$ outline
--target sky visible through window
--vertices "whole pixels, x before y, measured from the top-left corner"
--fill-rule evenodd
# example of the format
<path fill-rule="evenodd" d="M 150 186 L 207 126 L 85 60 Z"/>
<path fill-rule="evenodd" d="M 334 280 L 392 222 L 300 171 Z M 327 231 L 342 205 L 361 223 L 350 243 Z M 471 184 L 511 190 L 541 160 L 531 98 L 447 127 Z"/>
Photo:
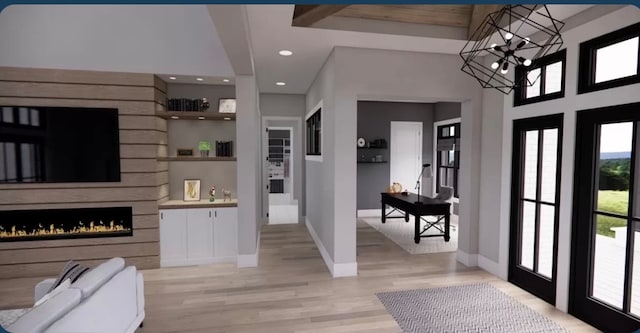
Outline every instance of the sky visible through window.
<path fill-rule="evenodd" d="M 636 75 L 638 70 L 638 57 L 639 37 L 635 37 L 612 45 L 601 48 L 596 51 L 596 64 L 595 83 L 598 83 L 615 79 Z"/>
<path fill-rule="evenodd" d="M 630 152 L 632 148 L 632 144 L 633 122 L 625 122 L 621 123 L 605 124 L 601 126 L 600 153 L 624 152 Z"/>

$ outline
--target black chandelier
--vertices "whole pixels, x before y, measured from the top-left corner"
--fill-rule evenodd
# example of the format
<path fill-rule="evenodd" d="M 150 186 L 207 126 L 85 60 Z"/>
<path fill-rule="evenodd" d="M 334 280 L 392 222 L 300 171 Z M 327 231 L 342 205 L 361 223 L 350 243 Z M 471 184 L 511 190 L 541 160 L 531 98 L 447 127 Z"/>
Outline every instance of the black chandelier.
<path fill-rule="evenodd" d="M 516 82 L 509 70 L 519 66 L 530 67 L 534 60 L 559 50 L 562 46 L 563 42 L 560 32 L 565 23 L 552 18 L 546 5 L 506 5 L 500 10 L 488 15 L 470 38 L 460 53 L 464 63 L 462 71 L 476 78 L 484 88 L 495 88 L 508 95 L 514 88 L 521 86 L 532 86 L 538 78 L 525 74 L 520 82 Z"/>

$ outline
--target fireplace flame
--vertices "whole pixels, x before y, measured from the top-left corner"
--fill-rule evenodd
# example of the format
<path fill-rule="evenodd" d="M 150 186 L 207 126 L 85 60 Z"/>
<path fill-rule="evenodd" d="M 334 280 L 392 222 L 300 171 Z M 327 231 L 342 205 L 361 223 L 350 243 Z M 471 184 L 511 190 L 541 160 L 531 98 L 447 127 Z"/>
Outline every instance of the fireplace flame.
<path fill-rule="evenodd" d="M 101 220 L 96 223 L 95 221 L 90 221 L 86 227 L 82 221 L 78 221 L 78 225 L 69 230 L 65 230 L 64 225 L 55 226 L 54 224 L 44 225 L 40 222 L 37 229 L 26 230 L 26 226 L 19 227 L 13 224 L 9 230 L 7 230 L 0 225 L 0 238 L 31 237 L 58 235 L 68 235 L 92 233 L 104 233 L 124 231 L 130 231 L 131 229 L 124 226 L 122 221 L 118 222 L 111 220 L 107 225 Z"/>

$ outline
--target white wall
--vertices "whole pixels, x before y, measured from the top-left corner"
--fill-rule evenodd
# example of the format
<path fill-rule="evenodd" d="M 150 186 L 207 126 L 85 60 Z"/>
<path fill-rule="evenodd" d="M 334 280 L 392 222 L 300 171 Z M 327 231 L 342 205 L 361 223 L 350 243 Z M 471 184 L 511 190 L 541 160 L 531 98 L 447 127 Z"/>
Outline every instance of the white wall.
<path fill-rule="evenodd" d="M 480 136 L 482 109 L 482 90 L 475 80 L 460 71 L 461 62 L 459 56 L 337 47 L 307 94 L 307 105 L 308 109 L 324 97 L 323 130 L 324 146 L 322 163 L 307 161 L 307 217 L 322 216 L 322 225 L 327 228 L 322 242 L 335 250 L 332 256 L 333 262 L 348 265 L 351 269 L 356 268 L 356 144 L 357 100 L 415 101 L 428 102 L 441 101 L 462 102 L 462 144 L 460 198 L 459 259 L 466 264 L 474 265 L 477 257 L 478 243 L 478 203 L 480 164 Z M 314 188 L 310 182 L 321 182 L 320 187 Z M 324 211 L 316 212 L 320 207 L 325 207 Z"/>
<path fill-rule="evenodd" d="M 566 85 L 564 98 L 517 107 L 513 108 L 513 95 L 503 97 L 504 112 L 502 126 L 502 134 L 501 159 L 488 160 L 483 165 L 483 172 L 497 167 L 502 170 L 500 180 L 501 185 L 498 193 L 493 193 L 496 189 L 483 187 L 483 196 L 497 196 L 501 198 L 499 231 L 493 223 L 489 227 L 493 230 L 486 230 L 486 235 L 499 234 L 499 254 L 498 273 L 502 278 L 507 279 L 509 248 L 509 207 L 510 199 L 513 120 L 557 113 L 564 113 L 564 122 L 562 146 L 561 193 L 558 244 L 556 307 L 564 311 L 568 310 L 572 209 L 576 111 L 581 110 L 640 101 L 640 84 L 636 84 L 579 95 L 576 94 L 577 88 L 579 43 L 599 36 L 640 21 L 640 8 L 628 6 L 610 14 L 598 17 L 577 28 L 563 32 L 564 46 L 567 50 Z M 486 249 L 486 255 L 492 259 L 494 249 L 490 242 L 496 242 L 492 239 L 482 239 L 481 249 Z M 482 139 L 488 144 L 494 140 L 493 135 Z"/>
<path fill-rule="evenodd" d="M 12 5 L 0 12 L 0 66 L 72 69 L 146 73 L 214 76 L 233 76 L 233 71 L 205 5 Z"/>

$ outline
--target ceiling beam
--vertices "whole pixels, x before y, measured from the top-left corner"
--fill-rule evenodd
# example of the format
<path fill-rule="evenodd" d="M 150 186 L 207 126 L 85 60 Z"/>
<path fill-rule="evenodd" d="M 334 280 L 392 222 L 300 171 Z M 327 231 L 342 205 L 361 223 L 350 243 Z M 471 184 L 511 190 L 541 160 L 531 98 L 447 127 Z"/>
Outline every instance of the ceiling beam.
<path fill-rule="evenodd" d="M 482 23 L 487 16 L 491 13 L 501 10 L 505 5 L 473 5 L 472 13 L 470 22 L 468 30 L 468 38 L 471 39 L 474 33 Z"/>
<path fill-rule="evenodd" d="M 321 20 L 349 6 L 347 5 L 295 5 L 292 26 L 304 27 L 308 27 Z"/>

